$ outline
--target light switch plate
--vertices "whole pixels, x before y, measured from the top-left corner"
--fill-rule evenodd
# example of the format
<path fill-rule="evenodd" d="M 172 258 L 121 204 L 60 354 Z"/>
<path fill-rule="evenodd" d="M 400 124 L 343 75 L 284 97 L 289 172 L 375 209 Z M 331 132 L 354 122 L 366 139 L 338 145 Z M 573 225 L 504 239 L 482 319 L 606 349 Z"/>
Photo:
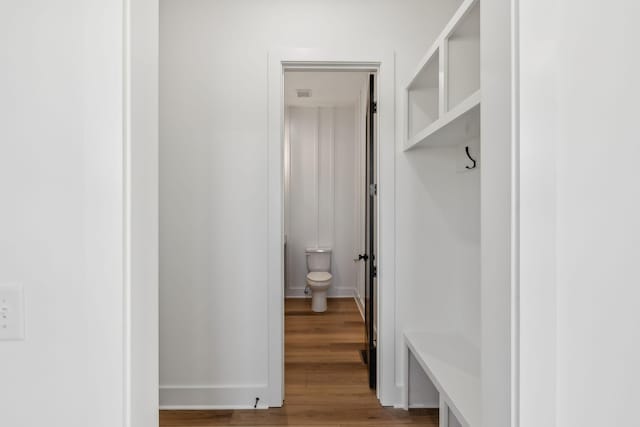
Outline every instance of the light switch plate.
<path fill-rule="evenodd" d="M 22 285 L 16 284 L 0 284 L 0 340 L 8 341 L 9 340 L 24 340 L 24 294 Z"/>

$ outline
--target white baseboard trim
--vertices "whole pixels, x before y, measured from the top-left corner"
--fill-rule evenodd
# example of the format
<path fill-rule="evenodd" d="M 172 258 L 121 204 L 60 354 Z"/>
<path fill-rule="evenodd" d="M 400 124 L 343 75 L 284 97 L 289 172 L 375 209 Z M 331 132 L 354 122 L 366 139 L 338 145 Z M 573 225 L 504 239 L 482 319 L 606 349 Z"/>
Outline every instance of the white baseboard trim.
<path fill-rule="evenodd" d="M 409 409 L 439 409 L 439 405 L 423 404 L 411 404 L 408 408 Z M 397 404 L 393 405 L 394 409 L 402 409 L 407 410 L 407 407 L 406 408 L 404 404 Z"/>
<path fill-rule="evenodd" d="M 364 307 L 362 302 L 356 290 L 354 290 L 354 298 L 359 311 L 361 315 L 363 320 L 366 320 L 365 317 Z"/>
<path fill-rule="evenodd" d="M 188 411 L 192 410 L 195 411 L 200 410 L 204 411 L 231 410 L 262 410 L 269 409 L 269 406 L 259 404 L 256 409 L 252 406 L 240 405 L 177 405 L 160 405 L 158 410 L 169 411 Z"/>
<path fill-rule="evenodd" d="M 411 409 L 439 409 L 439 404 L 431 404 L 433 403 L 426 404 L 422 404 L 414 403 L 408 406 L 408 407 L 403 403 L 397 403 L 392 406 L 396 409 L 406 409 L 404 410 Z"/>
<path fill-rule="evenodd" d="M 165 410 L 209 410 L 232 409 L 253 409 L 256 402 L 256 397 L 260 399 L 255 409 L 267 409 L 268 389 L 266 385 L 244 386 L 214 386 L 200 385 L 196 386 L 186 385 L 168 385 L 166 386 L 160 386 L 160 409 Z"/>
<path fill-rule="evenodd" d="M 439 409 L 439 405 L 427 404 L 411 404 L 410 406 L 409 404 L 409 409 Z"/>
<path fill-rule="evenodd" d="M 329 288 L 328 295 L 329 298 L 353 298 L 354 294 L 354 288 Z M 285 290 L 285 298 L 311 298 L 311 295 L 308 296 L 304 294 L 304 288 L 290 288 Z"/>

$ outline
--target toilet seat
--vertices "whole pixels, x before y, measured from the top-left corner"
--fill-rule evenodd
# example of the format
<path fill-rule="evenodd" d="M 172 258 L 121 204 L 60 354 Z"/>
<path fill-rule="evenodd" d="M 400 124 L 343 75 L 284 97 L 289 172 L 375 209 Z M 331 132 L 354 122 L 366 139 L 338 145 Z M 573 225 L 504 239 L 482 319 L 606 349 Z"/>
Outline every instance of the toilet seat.
<path fill-rule="evenodd" d="M 332 277 L 331 273 L 327 272 L 309 272 L 306 277 L 308 281 L 318 283 L 324 283 L 330 281 L 331 281 Z"/>
<path fill-rule="evenodd" d="M 312 311 L 320 313 L 327 311 L 327 298 L 328 290 L 332 283 L 332 274 L 327 271 L 313 271 L 306 274 L 307 287 L 311 289 L 312 297 Z"/>

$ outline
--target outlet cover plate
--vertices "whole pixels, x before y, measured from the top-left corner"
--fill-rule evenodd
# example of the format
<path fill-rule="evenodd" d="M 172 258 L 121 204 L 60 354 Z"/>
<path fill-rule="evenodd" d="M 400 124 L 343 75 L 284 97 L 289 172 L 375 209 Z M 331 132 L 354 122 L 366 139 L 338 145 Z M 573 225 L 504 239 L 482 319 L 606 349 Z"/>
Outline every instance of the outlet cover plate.
<path fill-rule="evenodd" d="M 24 339 L 24 294 L 22 285 L 16 284 L 0 284 L 0 341 L 15 341 Z"/>

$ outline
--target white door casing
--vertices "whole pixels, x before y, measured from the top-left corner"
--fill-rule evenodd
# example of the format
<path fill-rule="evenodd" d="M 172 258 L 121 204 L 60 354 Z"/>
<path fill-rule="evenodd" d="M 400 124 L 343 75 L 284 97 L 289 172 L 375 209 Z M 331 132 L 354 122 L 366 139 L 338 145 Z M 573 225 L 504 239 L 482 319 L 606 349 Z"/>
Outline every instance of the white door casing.
<path fill-rule="evenodd" d="M 284 313 L 283 309 L 284 269 L 284 178 L 283 169 L 284 147 L 284 71 L 289 70 L 352 70 L 376 72 L 378 89 L 378 196 L 378 281 L 380 290 L 378 304 L 378 397 L 382 405 L 395 405 L 399 400 L 399 389 L 395 375 L 395 229 L 395 62 L 394 52 L 367 52 L 359 49 L 354 51 L 303 49 L 282 49 L 270 51 L 268 70 L 268 178 L 268 316 L 269 320 L 268 383 L 267 406 L 278 407 L 282 405 L 284 394 Z"/>

